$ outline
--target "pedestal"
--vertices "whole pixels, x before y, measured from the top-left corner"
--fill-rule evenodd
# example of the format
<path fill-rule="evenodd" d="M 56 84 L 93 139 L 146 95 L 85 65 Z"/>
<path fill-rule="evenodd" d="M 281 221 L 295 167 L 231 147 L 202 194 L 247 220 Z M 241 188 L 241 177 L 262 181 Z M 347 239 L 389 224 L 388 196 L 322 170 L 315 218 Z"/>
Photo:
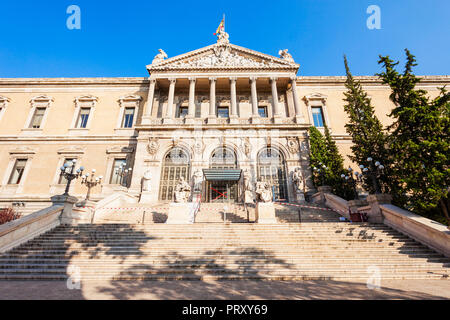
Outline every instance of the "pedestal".
<path fill-rule="evenodd" d="M 325 193 L 332 193 L 332 189 L 331 186 L 327 186 L 323 185 L 325 186 L 320 186 L 318 187 L 318 191 L 320 194 L 320 203 L 325 204 L 326 200 L 325 195 Z"/>
<path fill-rule="evenodd" d="M 139 203 L 146 204 L 148 204 L 152 202 L 152 193 L 149 191 L 142 191 L 140 196 Z"/>
<path fill-rule="evenodd" d="M 170 203 L 168 215 L 168 220 L 167 218 L 166 224 L 192 224 L 193 222 L 193 217 L 194 203 Z"/>
<path fill-rule="evenodd" d="M 151 116 L 147 115 L 148 116 L 144 115 L 141 120 L 141 124 L 143 125 L 147 125 L 151 124 Z"/>
<path fill-rule="evenodd" d="M 295 121 L 297 124 L 301 124 L 305 123 L 305 121 L 303 117 L 301 116 L 295 116 Z"/>
<path fill-rule="evenodd" d="M 83 220 L 83 214 L 79 212 L 73 212 L 73 206 L 78 200 L 77 198 L 72 196 L 66 195 L 56 195 L 51 197 L 51 202 L 52 200 L 53 205 L 62 205 L 64 206 L 63 211 L 61 217 L 61 224 L 76 224 L 81 220 Z"/>
<path fill-rule="evenodd" d="M 264 203 L 262 202 L 258 202 L 256 206 L 256 222 L 262 224 L 277 224 L 277 220 L 275 215 L 275 211 L 274 204 L 271 202 Z"/>
<path fill-rule="evenodd" d="M 239 118 L 236 116 L 232 116 L 234 115 L 230 116 L 230 124 L 239 124 Z"/>
<path fill-rule="evenodd" d="M 300 191 L 297 191 L 296 194 L 296 202 L 300 204 L 304 204 L 306 202 L 304 192 Z"/>
<path fill-rule="evenodd" d="M 369 204 L 371 208 L 369 212 L 368 213 L 368 221 L 374 223 L 383 223 L 384 219 L 384 218 L 381 211 L 380 205 L 385 204 L 390 204 L 392 200 L 392 196 L 388 194 L 369 194 L 367 197 L 367 201 Z"/>
<path fill-rule="evenodd" d="M 275 124 L 279 124 L 283 123 L 283 117 L 279 115 L 275 115 L 273 118 L 273 120 Z"/>
<path fill-rule="evenodd" d="M 95 202 L 88 200 L 83 200 L 83 201 L 76 203 L 74 207 L 72 209 L 72 224 L 83 224 L 92 223 L 93 221 L 94 214 L 95 210 L 96 202 Z"/>
<path fill-rule="evenodd" d="M 218 123 L 217 118 L 218 117 L 208 117 L 207 119 L 207 123 L 210 124 L 216 124 Z"/>

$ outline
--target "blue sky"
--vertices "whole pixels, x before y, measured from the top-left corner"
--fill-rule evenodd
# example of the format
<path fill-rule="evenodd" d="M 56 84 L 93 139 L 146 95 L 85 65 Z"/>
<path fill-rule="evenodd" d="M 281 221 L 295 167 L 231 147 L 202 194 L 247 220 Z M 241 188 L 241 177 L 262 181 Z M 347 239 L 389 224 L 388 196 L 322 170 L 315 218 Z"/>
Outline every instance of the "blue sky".
<path fill-rule="evenodd" d="M 124 1 L 82 0 L 34 1 L 23 0 L 19 1 L 0 1 L 0 77 L 90 77 L 147 76 L 145 65 L 150 63 L 160 47 L 171 57 L 209 45 L 217 41 L 213 35 L 224 12 L 226 16 L 226 28 L 232 43 L 269 54 L 277 55 L 279 49 L 288 48 L 296 61 L 301 64 L 299 75 L 344 75 L 342 56 L 345 52 L 348 56 L 352 72 L 356 75 L 372 75 L 380 71 L 377 61 L 379 53 L 404 62 L 404 48 L 409 48 L 417 57 L 419 65 L 415 70 L 417 74 L 439 75 L 450 74 L 450 18 L 450 0 L 304 0 L 238 1 L 234 0 L 194 1 L 160 0 Z M 67 7 L 74 4 L 81 8 L 81 30 L 70 30 L 66 28 Z M 365 12 L 369 5 L 378 5 L 381 10 L 381 30 L 369 30 L 365 24 L 369 15 Z"/>

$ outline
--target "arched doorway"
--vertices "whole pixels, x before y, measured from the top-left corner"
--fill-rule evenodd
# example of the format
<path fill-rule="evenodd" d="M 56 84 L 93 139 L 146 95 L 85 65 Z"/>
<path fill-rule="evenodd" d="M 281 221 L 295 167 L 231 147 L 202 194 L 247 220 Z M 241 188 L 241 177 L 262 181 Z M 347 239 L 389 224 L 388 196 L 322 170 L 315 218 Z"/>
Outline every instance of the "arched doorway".
<path fill-rule="evenodd" d="M 164 158 L 162 165 L 162 168 L 160 181 L 159 200 L 166 201 L 174 201 L 174 188 L 180 178 L 180 177 L 184 177 L 188 182 L 190 175 L 190 163 L 189 156 L 187 152 L 181 148 L 175 147 L 168 152 Z"/>
<path fill-rule="evenodd" d="M 237 181 L 230 181 L 224 178 L 223 180 L 219 180 L 207 181 L 206 186 L 207 194 L 206 192 L 207 201 L 215 203 L 236 202 L 238 198 L 238 185 Z M 229 170 L 238 168 L 236 153 L 231 148 L 224 146 L 222 146 L 217 148 L 212 152 L 209 165 L 210 169 L 222 170 L 225 176 Z"/>
<path fill-rule="evenodd" d="M 282 200 L 287 201 L 288 197 L 286 175 L 286 167 L 284 158 L 282 154 L 276 149 L 272 147 L 268 147 L 260 151 L 258 155 L 257 168 L 257 176 L 259 181 L 263 181 L 268 182 L 270 186 L 273 186 L 273 191 L 275 200 Z"/>

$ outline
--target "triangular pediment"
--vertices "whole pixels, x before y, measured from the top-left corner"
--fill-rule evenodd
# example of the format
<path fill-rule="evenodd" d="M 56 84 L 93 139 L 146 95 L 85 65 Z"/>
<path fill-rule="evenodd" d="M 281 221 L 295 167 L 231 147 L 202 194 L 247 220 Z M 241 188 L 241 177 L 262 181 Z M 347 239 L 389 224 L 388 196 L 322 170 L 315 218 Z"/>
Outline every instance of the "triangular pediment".
<path fill-rule="evenodd" d="M 284 70 L 297 71 L 300 66 L 293 61 L 275 57 L 252 50 L 231 44 L 216 44 L 171 58 L 165 60 L 157 59 L 151 64 L 146 67 L 150 72 L 154 71 L 187 70 L 218 70 L 216 69 L 225 70 L 245 69 L 256 70 Z"/>

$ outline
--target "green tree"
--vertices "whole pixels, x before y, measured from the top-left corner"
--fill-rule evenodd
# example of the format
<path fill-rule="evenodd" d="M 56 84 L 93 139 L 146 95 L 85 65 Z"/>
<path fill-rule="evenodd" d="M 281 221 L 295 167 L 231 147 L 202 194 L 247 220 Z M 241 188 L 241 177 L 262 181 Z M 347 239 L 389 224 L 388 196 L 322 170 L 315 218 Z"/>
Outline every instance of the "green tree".
<path fill-rule="evenodd" d="M 340 177 L 342 173 L 347 173 L 343 166 L 343 159 L 339 152 L 336 144 L 331 135 L 327 126 L 325 126 L 325 135 L 322 135 L 320 131 L 312 125 L 309 129 L 310 147 L 310 161 L 311 167 L 319 168 L 324 173 L 324 184 L 332 187 L 334 193 L 346 199 L 352 199 L 354 196 L 352 188 L 347 184 L 345 184 L 343 179 Z M 322 185 L 322 177 L 317 171 L 313 171 L 313 180 L 316 187 Z"/>
<path fill-rule="evenodd" d="M 345 83 L 346 89 L 344 101 L 346 102 L 344 108 L 350 120 L 345 124 L 346 132 L 351 136 L 353 145 L 351 146 L 352 154 L 348 156 L 354 163 L 368 167 L 370 163 L 366 160 L 370 157 L 382 163 L 385 166 L 384 173 L 378 181 L 383 192 L 390 193 L 394 198 L 394 203 L 400 205 L 404 204 L 404 200 L 403 191 L 400 185 L 399 179 L 395 175 L 392 169 L 392 159 L 388 144 L 388 134 L 384 129 L 382 124 L 376 115 L 370 99 L 359 81 L 355 80 L 349 69 L 347 58 L 344 55 L 344 62 L 347 78 Z M 376 193 L 371 180 L 366 176 L 364 176 L 363 185 L 365 189 L 371 193 Z"/>
<path fill-rule="evenodd" d="M 390 114 L 394 121 L 389 128 L 391 132 L 390 141 L 391 154 L 394 156 L 395 174 L 401 178 L 405 192 L 408 196 L 407 208 L 423 215 L 430 216 L 437 208 L 441 208 L 441 217 L 445 217 L 450 225 L 450 220 L 448 212 L 449 204 L 448 199 L 450 176 L 449 160 L 450 126 L 450 94 L 443 88 L 438 96 L 433 99 L 429 98 L 426 91 L 421 89 L 416 89 L 416 85 L 421 81 L 413 73 L 412 69 L 416 65 L 416 58 L 405 48 L 407 59 L 404 71 L 401 75 L 396 69 L 398 62 L 394 62 L 387 56 L 380 56 L 379 64 L 383 66 L 383 72 L 377 74 L 382 80 L 384 84 L 388 84 L 391 89 L 390 100 L 396 105 Z"/>

